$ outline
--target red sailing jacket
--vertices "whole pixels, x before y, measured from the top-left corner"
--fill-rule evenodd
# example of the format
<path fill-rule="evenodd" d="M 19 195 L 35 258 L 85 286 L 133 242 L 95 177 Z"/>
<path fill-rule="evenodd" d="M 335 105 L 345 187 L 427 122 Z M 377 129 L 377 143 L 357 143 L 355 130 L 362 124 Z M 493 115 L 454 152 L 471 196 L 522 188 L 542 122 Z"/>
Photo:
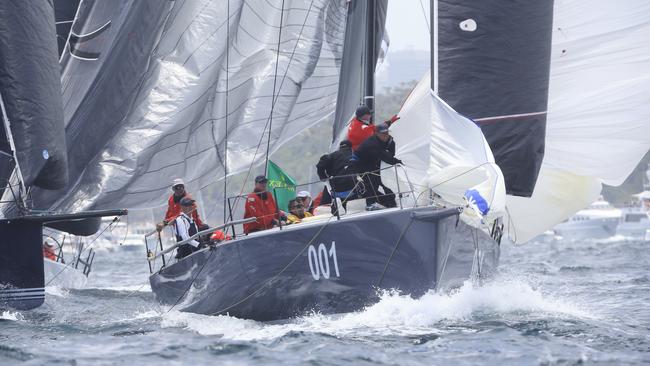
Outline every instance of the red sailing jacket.
<path fill-rule="evenodd" d="M 256 193 L 254 192 L 249 194 L 246 198 L 245 211 L 244 218 L 257 217 L 256 221 L 250 223 L 244 224 L 244 232 L 247 234 L 251 232 L 269 229 L 273 227 L 273 219 L 277 218 L 277 209 L 276 204 L 270 192 L 266 192 L 266 199 L 264 200 Z"/>
<path fill-rule="evenodd" d="M 168 208 L 165 217 L 164 222 L 170 223 L 181 213 L 181 209 L 180 200 L 177 202 L 174 201 L 174 195 L 172 194 L 168 201 Z M 203 226 L 203 222 L 200 219 L 198 213 L 198 208 L 194 208 L 196 209 L 191 213 L 192 218 L 197 225 L 197 228 L 201 228 Z"/>
<path fill-rule="evenodd" d="M 348 130 L 347 139 L 350 141 L 353 151 L 357 149 L 359 145 L 365 141 L 368 137 L 372 136 L 375 132 L 375 124 L 366 124 L 354 117 L 349 125 Z"/>

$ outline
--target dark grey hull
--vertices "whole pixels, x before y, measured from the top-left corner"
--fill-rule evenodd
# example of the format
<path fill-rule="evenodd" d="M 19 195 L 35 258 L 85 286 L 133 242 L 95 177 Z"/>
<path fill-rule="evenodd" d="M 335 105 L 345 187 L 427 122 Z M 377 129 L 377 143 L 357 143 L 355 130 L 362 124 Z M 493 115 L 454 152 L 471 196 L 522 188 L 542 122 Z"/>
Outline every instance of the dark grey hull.
<path fill-rule="evenodd" d="M 202 250 L 153 274 L 150 279 L 152 289 L 158 301 L 184 311 L 211 315 L 224 314 L 263 321 L 289 318 L 314 311 L 326 314 L 356 311 L 378 301 L 378 289 L 395 289 L 418 298 L 431 289 L 458 287 L 473 274 L 488 275 L 497 267 L 499 256 L 499 244 L 488 235 L 458 220 L 458 211 L 454 209 L 437 210 L 429 208 L 393 209 L 340 218 L 300 224 L 277 230 L 257 233 L 228 242 L 215 248 Z"/>

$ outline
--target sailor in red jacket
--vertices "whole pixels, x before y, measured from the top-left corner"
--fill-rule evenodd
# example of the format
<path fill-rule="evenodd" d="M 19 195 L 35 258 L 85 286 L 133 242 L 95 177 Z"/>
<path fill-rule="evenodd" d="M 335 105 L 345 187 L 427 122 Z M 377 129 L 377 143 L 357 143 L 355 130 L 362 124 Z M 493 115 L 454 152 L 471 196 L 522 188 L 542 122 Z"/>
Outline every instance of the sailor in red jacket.
<path fill-rule="evenodd" d="M 187 196 L 191 198 L 185 189 L 184 183 L 182 179 L 174 179 L 172 186 L 173 193 L 168 200 L 168 207 L 163 222 L 157 224 L 157 230 L 161 231 L 164 226 L 172 222 L 181 212 L 181 207 L 180 202 L 182 198 Z M 195 203 L 194 209 L 191 214 L 194 221 L 200 229 L 205 226 L 199 217 L 198 210 Z"/>
<path fill-rule="evenodd" d="M 256 221 L 249 223 L 243 225 L 245 234 L 257 231 L 269 229 L 280 224 L 278 219 L 279 217 L 279 210 L 274 200 L 272 193 L 267 191 L 267 184 L 268 180 L 265 176 L 261 175 L 255 178 L 255 185 L 254 192 L 247 195 L 246 200 L 244 218 L 257 217 Z"/>
<path fill-rule="evenodd" d="M 356 109 L 355 116 L 349 124 L 347 138 L 350 141 L 353 152 L 368 138 L 374 134 L 376 126 L 373 124 L 372 117 L 372 111 L 366 105 L 362 104 Z M 389 126 L 400 118 L 396 115 L 395 115 L 391 117 L 391 119 L 384 122 Z"/>

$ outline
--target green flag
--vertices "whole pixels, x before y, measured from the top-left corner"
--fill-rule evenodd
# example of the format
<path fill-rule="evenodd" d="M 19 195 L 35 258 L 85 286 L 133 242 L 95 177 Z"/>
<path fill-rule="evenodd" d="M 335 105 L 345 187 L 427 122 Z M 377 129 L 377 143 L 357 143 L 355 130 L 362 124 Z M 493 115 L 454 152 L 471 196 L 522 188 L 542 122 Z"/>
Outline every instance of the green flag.
<path fill-rule="evenodd" d="M 268 171 L 267 175 L 268 183 L 268 190 L 275 196 L 277 204 L 280 210 L 288 211 L 288 202 L 296 197 L 296 192 L 295 190 L 296 184 L 295 180 L 269 159 L 268 164 Z"/>

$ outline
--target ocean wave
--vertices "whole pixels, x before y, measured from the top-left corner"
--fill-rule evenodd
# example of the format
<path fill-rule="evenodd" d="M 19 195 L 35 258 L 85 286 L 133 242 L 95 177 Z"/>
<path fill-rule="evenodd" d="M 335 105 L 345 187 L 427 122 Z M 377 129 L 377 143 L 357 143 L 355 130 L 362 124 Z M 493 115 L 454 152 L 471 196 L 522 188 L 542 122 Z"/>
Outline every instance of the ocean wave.
<path fill-rule="evenodd" d="M 15 321 L 20 321 L 24 320 L 24 318 L 22 314 L 18 312 L 7 311 L 4 311 L 0 312 L 0 320 Z"/>
<path fill-rule="evenodd" d="M 172 311 L 162 315 L 161 326 L 186 328 L 202 335 L 218 335 L 227 339 L 246 341 L 272 339 L 279 338 L 291 332 L 302 332 L 323 333 L 336 336 L 389 334 L 414 335 L 432 332 L 431 328 L 454 322 L 460 323 L 492 317 L 501 317 L 508 314 L 560 317 L 594 318 L 586 309 L 569 301 L 546 294 L 522 280 L 495 280 L 476 287 L 470 281 L 458 289 L 449 293 L 431 291 L 418 299 L 392 291 L 384 291 L 379 302 L 359 312 L 337 315 L 312 314 L 282 323 L 264 323 L 227 316 L 210 316 Z"/>
<path fill-rule="evenodd" d="M 69 289 L 56 285 L 49 285 L 45 287 L 45 291 L 46 295 L 51 296 L 61 297 L 65 298 L 69 296 L 70 292 Z"/>

